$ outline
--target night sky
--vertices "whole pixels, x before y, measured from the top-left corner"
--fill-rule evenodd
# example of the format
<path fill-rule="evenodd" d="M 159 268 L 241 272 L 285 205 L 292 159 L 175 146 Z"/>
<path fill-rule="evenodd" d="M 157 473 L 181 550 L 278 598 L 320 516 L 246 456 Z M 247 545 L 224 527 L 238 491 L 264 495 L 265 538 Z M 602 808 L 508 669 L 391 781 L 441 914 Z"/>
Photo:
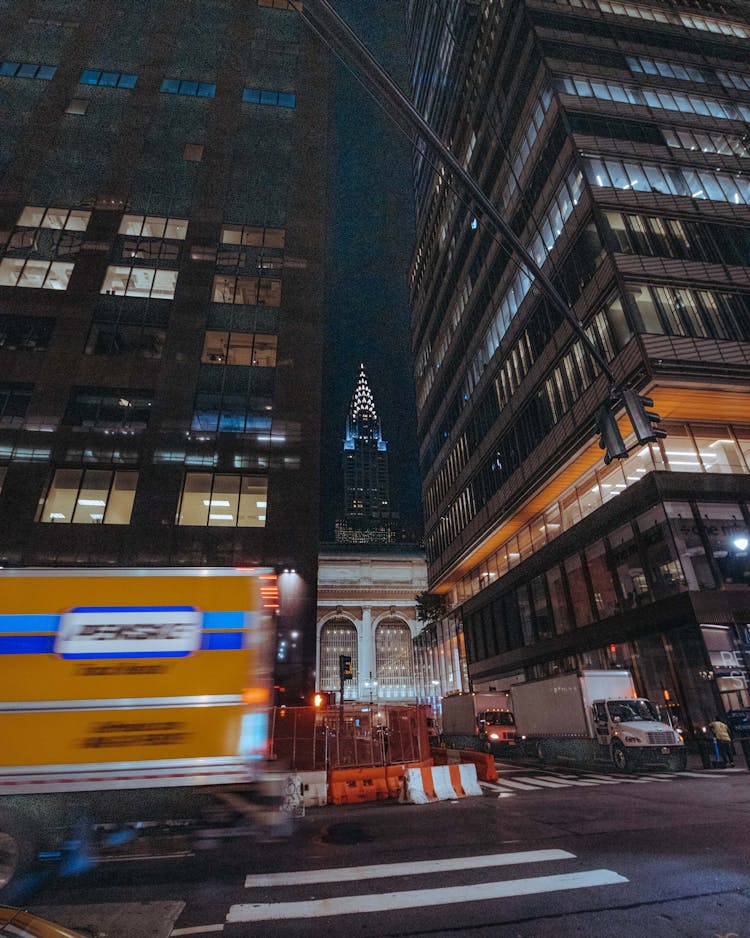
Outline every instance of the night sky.
<path fill-rule="evenodd" d="M 333 538 L 333 522 L 343 509 L 343 478 L 341 458 L 347 411 L 357 378 L 360 361 L 364 364 L 388 449 L 393 509 L 400 512 L 403 520 L 420 530 L 421 514 L 417 462 L 414 395 L 410 352 L 407 277 L 414 239 L 414 217 L 411 168 L 411 144 L 346 67 L 337 59 L 333 67 L 334 80 L 331 151 L 329 261 L 327 300 L 328 323 L 324 355 L 322 453 L 322 535 L 327 541 Z M 403 4 L 398 0 L 337 0 L 335 8 L 403 88 L 406 74 Z"/>

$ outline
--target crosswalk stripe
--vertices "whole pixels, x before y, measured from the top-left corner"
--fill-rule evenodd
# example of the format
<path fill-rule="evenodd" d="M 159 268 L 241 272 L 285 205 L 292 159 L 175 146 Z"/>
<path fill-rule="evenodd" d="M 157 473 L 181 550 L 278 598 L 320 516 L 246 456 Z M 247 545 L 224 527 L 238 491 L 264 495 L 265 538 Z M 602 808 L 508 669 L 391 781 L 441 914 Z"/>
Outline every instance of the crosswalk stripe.
<path fill-rule="evenodd" d="M 600 784 L 621 784 L 625 779 L 619 777 L 613 778 L 610 776 L 601 775 L 587 772 L 580 776 L 585 780 L 595 780 Z"/>
<path fill-rule="evenodd" d="M 231 906 L 225 919 L 229 923 L 311 918 L 337 915 L 370 913 L 481 901 L 575 889 L 628 883 L 626 878 L 610 870 L 600 869 L 574 873 L 461 886 L 353 896 L 315 900 L 275 903 L 245 903 Z"/>
<path fill-rule="evenodd" d="M 700 773 L 696 772 L 683 771 L 679 773 L 679 777 L 688 777 L 706 779 L 704 778 L 717 779 L 722 777 L 720 773 L 704 772 Z M 741 770 L 733 769 L 723 771 L 732 771 L 736 772 Z"/>
<path fill-rule="evenodd" d="M 576 855 L 560 849 L 539 850 L 420 861 L 348 867 L 247 875 L 244 885 L 249 888 L 263 886 L 316 884 L 328 882 L 359 881 L 370 879 L 419 874 L 442 873 L 458 870 L 476 869 L 569 859 L 574 859 Z"/>
<path fill-rule="evenodd" d="M 596 782 L 584 782 L 577 778 L 570 778 L 566 775 L 560 775 L 560 782 L 565 782 L 569 785 L 580 785 L 587 786 L 596 785 Z M 533 778 L 522 778 L 521 781 L 526 782 L 530 784 L 536 781 L 536 776 Z M 542 787 L 549 783 L 542 782 Z M 547 776 L 539 776 L 543 778 Z M 550 778 L 554 778 L 554 776 L 550 776 Z"/>
<path fill-rule="evenodd" d="M 502 789 L 499 785 L 495 783 L 482 781 L 479 785 L 484 789 L 498 793 L 498 798 L 507 797 L 511 797 L 516 793 Z"/>
<path fill-rule="evenodd" d="M 522 777 L 521 782 L 527 783 L 544 788 L 553 788 L 566 787 L 566 783 L 559 781 L 545 778 L 541 776 L 534 776 L 532 777 Z"/>
<path fill-rule="evenodd" d="M 522 782 L 518 782 L 514 780 L 505 778 L 495 783 L 502 787 L 508 787 L 513 789 L 529 791 L 538 790 L 536 787 L 530 784 L 525 784 Z"/>
<path fill-rule="evenodd" d="M 553 781 L 563 786 L 577 786 L 590 787 L 598 783 L 583 781 L 576 777 L 553 774 L 549 774 L 539 777 L 543 779 Z"/>

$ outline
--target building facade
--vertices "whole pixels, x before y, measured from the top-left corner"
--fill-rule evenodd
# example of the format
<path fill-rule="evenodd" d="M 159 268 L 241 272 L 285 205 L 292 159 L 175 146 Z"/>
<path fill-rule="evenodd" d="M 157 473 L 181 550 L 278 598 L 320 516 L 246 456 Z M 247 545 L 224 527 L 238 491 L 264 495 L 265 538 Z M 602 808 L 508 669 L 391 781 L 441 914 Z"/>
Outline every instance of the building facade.
<path fill-rule="evenodd" d="M 327 56 L 288 4 L 274 0 L 208 0 L 204 3 L 90 0 L 5 0 L 0 54 L 0 563 L 7 566 L 273 566 L 281 575 L 279 675 L 292 692 L 313 686 L 318 511 L 322 292 L 325 232 Z"/>
<path fill-rule="evenodd" d="M 353 679 L 344 684 L 344 699 L 366 703 L 416 703 L 418 691 L 415 681 L 413 642 L 424 624 L 417 622 L 415 596 L 426 588 L 426 565 L 423 552 L 415 547 L 361 545 L 326 544 L 321 547 L 318 578 L 318 656 L 317 689 L 334 693 L 340 690 L 339 655 L 351 656 Z"/>
<path fill-rule="evenodd" d="M 621 409 L 617 413 L 630 455 L 605 465 L 595 426 L 595 412 L 609 397 L 608 382 L 567 320 L 554 310 L 437 159 L 421 151 L 415 158 L 418 233 L 411 280 L 416 389 L 430 590 L 446 595 L 448 610 L 462 622 L 470 680 L 475 690 L 504 689 L 511 682 L 584 667 L 630 667 L 640 692 L 667 704 L 678 721 L 696 733 L 717 711 L 750 707 L 747 679 L 750 650 L 750 78 L 750 5 L 742 2 L 612 2 L 605 0 L 456 0 L 442 5 L 439 17 L 427 0 L 407 0 L 407 17 L 415 104 L 487 193 L 565 299 L 620 383 L 653 398 L 666 438 L 638 446 Z"/>

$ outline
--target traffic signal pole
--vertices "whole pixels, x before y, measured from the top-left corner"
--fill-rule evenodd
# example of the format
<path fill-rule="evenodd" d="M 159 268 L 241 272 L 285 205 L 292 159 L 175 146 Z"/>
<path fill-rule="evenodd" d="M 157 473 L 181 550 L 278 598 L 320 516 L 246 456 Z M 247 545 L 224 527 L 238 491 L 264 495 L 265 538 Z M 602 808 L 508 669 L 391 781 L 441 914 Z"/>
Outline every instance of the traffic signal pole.
<path fill-rule="evenodd" d="M 614 410 L 620 401 L 624 402 L 639 443 L 650 442 L 667 434 L 653 426 L 659 415 L 644 412 L 643 405 L 648 399 L 639 397 L 635 411 L 630 405 L 637 393 L 620 385 L 605 358 L 585 330 L 581 322 L 481 187 L 376 60 L 367 48 L 327 0 L 288 0 L 302 19 L 335 52 L 345 59 L 368 84 L 378 97 L 387 103 L 438 155 L 470 195 L 474 204 L 505 240 L 506 247 L 525 268 L 551 306 L 562 314 L 608 381 L 610 398 L 598 409 L 595 420 L 600 436 L 600 447 L 606 450 L 605 462 L 626 457 L 627 452 L 617 426 Z M 640 433 L 639 426 L 651 425 L 651 435 Z"/>

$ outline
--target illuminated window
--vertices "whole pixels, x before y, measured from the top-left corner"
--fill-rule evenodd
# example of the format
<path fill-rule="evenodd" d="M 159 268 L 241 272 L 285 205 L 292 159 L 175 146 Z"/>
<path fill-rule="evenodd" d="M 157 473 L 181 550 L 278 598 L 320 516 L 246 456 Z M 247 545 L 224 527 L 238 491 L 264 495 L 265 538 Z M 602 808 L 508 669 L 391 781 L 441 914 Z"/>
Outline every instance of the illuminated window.
<path fill-rule="evenodd" d="M 411 633 L 408 626 L 403 620 L 394 617 L 382 620 L 377 626 L 375 632 L 375 657 L 376 665 L 375 672 L 381 697 L 412 696 L 414 679 Z"/>
<path fill-rule="evenodd" d="M 288 108 L 294 108 L 296 104 L 296 95 L 292 93 L 287 93 L 261 89 L 244 89 L 242 96 L 243 103 L 273 106 Z"/>
<path fill-rule="evenodd" d="M 261 227 L 257 226 L 223 225 L 221 231 L 221 243 L 223 244 L 285 248 L 285 229 Z"/>
<path fill-rule="evenodd" d="M 356 628 L 349 618 L 343 617 L 332 618 L 321 627 L 319 644 L 320 652 L 319 687 L 323 690 L 338 690 L 340 686 L 339 656 L 344 654 L 352 658 L 353 680 L 345 682 L 345 696 L 355 697 L 358 678 L 358 645 Z"/>
<path fill-rule="evenodd" d="M 48 523 L 101 524 L 128 525 L 130 521 L 139 472 L 131 470 L 124 471 L 69 469 L 59 469 L 55 473 L 51 486 L 39 509 L 36 520 Z"/>
<path fill-rule="evenodd" d="M 55 262 L 17 258 L 5 258 L 0 261 L 0 286 L 11 286 L 57 290 L 66 290 L 74 265 L 73 263 Z"/>
<path fill-rule="evenodd" d="M 214 275 L 212 302 L 246 305 L 264 305 L 278 307 L 281 303 L 281 281 L 273 279 Z"/>
<path fill-rule="evenodd" d="M 73 98 L 66 109 L 66 114 L 79 115 L 84 115 L 88 108 L 90 102 L 86 99 L 77 98 Z"/>
<path fill-rule="evenodd" d="M 137 82 L 137 75 L 106 71 L 90 70 L 84 70 L 79 80 L 79 84 L 96 85 L 106 87 L 114 87 L 127 89 L 131 89 L 135 87 Z"/>
<path fill-rule="evenodd" d="M 174 270 L 121 266 L 114 265 L 108 267 L 100 293 L 110 295 L 120 295 L 169 300 L 174 298 L 178 272 Z"/>
<path fill-rule="evenodd" d="M 83 232 L 87 228 L 92 212 L 65 208 L 25 206 L 16 223 L 16 227 L 31 228 L 42 228 Z"/>
<path fill-rule="evenodd" d="M 185 144 L 183 156 L 186 161 L 202 161 L 204 149 L 203 145 L 195 144 Z"/>
<path fill-rule="evenodd" d="M 183 526 L 265 527 L 266 521 L 268 479 L 263 476 L 237 475 L 206 473 L 187 473 L 185 479 L 177 516 L 177 524 Z"/>
<path fill-rule="evenodd" d="M 0 62 L 0 76 L 10 77 L 29 78 L 44 80 L 51 80 L 54 76 L 57 70 L 54 66 L 25 63 L 20 63 L 8 61 Z"/>
<path fill-rule="evenodd" d="M 260 367 L 275 367 L 276 361 L 277 337 L 273 335 L 254 334 L 250 333 L 209 331 L 205 334 L 204 345 L 201 361 L 205 363 L 236 365 L 252 365 Z"/>
<path fill-rule="evenodd" d="M 184 240 L 186 235 L 188 219 L 170 217 L 137 215 L 125 214 L 118 230 L 119 235 L 127 235 L 145 238 L 163 238 L 179 240 Z"/>
<path fill-rule="evenodd" d="M 168 79 L 164 79 L 160 90 L 164 93 L 198 97 L 211 98 L 215 97 L 216 87 L 215 83 L 207 83 L 188 80 Z"/>

